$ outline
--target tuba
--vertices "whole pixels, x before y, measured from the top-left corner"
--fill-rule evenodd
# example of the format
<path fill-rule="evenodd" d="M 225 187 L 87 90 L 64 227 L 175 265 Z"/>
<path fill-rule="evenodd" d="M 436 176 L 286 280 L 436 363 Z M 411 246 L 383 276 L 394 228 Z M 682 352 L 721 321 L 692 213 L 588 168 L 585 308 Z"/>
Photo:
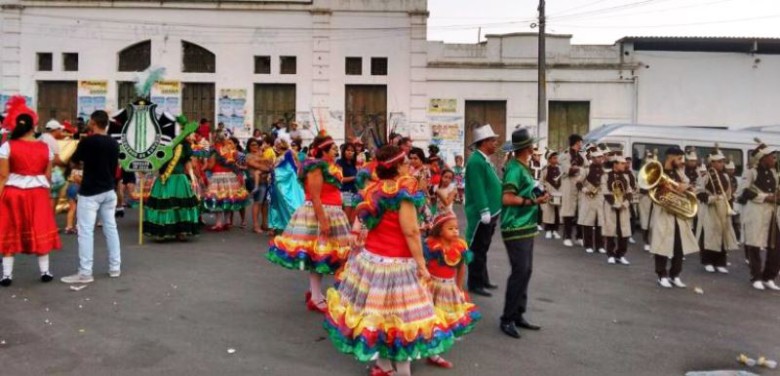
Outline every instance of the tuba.
<path fill-rule="evenodd" d="M 681 193 L 677 192 L 678 183 L 673 180 L 664 174 L 662 165 L 658 161 L 652 160 L 643 166 L 639 173 L 638 183 L 639 187 L 648 191 L 649 196 L 653 202 L 679 217 L 690 219 L 697 215 L 698 207 L 697 197 L 692 193 L 688 191 Z"/>

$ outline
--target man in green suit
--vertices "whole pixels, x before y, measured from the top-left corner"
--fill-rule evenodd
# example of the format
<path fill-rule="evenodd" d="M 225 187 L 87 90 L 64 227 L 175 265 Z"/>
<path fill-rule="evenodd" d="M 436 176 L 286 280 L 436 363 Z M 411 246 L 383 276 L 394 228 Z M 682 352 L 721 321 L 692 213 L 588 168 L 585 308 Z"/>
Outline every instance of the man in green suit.
<path fill-rule="evenodd" d="M 469 158 L 465 171 L 465 213 L 467 221 L 466 238 L 474 255 L 474 259 L 468 266 L 468 288 L 471 293 L 482 296 L 493 296 L 487 289 L 494 289 L 498 287 L 490 283 L 487 267 L 487 254 L 498 220 L 502 204 L 502 184 L 489 157 L 498 150 L 498 135 L 494 133 L 490 125 L 487 124 L 473 129 L 473 142 L 471 146 L 475 149 Z"/>

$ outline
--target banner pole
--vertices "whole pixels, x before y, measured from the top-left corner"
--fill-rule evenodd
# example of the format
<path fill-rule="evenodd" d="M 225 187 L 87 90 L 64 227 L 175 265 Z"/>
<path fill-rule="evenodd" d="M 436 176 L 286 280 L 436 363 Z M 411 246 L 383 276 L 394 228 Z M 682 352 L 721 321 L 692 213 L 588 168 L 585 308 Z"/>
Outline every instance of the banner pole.
<path fill-rule="evenodd" d="M 144 183 L 145 175 L 141 174 L 139 181 L 140 188 L 139 203 L 139 245 L 143 245 L 143 231 L 144 209 Z"/>

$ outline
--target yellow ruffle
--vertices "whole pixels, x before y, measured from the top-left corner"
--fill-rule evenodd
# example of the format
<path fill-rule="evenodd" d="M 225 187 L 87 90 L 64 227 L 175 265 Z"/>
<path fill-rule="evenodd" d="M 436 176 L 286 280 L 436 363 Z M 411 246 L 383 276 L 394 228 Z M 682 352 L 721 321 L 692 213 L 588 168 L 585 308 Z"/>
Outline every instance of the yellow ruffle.
<path fill-rule="evenodd" d="M 273 241 L 273 245 L 291 255 L 299 250 L 303 250 L 308 254 L 310 258 L 317 260 L 328 256 L 335 257 L 341 260 L 345 260 L 351 249 L 349 242 L 349 238 L 337 239 L 330 238 L 325 241 L 320 237 L 315 237 L 310 240 L 293 239 L 282 235 L 274 237 Z"/>

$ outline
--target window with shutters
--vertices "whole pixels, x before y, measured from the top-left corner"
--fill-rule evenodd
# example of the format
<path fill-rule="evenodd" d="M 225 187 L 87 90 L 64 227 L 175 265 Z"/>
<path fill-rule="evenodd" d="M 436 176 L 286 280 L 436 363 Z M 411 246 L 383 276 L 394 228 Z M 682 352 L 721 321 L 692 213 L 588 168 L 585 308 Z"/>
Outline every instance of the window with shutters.
<path fill-rule="evenodd" d="M 347 57 L 345 62 L 346 68 L 346 75 L 362 75 L 362 57 Z"/>
<path fill-rule="evenodd" d="M 386 76 L 388 67 L 388 59 L 385 57 L 372 57 L 371 60 L 371 75 L 378 76 Z"/>
<path fill-rule="evenodd" d="M 78 71 L 79 63 L 79 57 L 78 53 L 63 53 L 63 70 L 73 72 Z"/>
<path fill-rule="evenodd" d="M 182 41 L 183 59 L 183 72 L 188 73 L 215 73 L 215 54 L 208 50 L 198 45 L 186 41 Z"/>
<path fill-rule="evenodd" d="M 38 71 L 52 71 L 52 59 L 53 61 L 52 53 L 37 53 L 37 65 Z"/>
<path fill-rule="evenodd" d="M 123 72 L 137 72 L 146 70 L 151 64 L 151 41 L 147 40 L 130 46 L 119 52 L 119 58 L 118 71 Z"/>
<path fill-rule="evenodd" d="M 271 56 L 254 56 L 254 74 L 271 74 Z"/>
<path fill-rule="evenodd" d="M 296 74 L 297 68 L 297 58 L 294 56 L 280 56 L 280 73 L 285 75 Z"/>

